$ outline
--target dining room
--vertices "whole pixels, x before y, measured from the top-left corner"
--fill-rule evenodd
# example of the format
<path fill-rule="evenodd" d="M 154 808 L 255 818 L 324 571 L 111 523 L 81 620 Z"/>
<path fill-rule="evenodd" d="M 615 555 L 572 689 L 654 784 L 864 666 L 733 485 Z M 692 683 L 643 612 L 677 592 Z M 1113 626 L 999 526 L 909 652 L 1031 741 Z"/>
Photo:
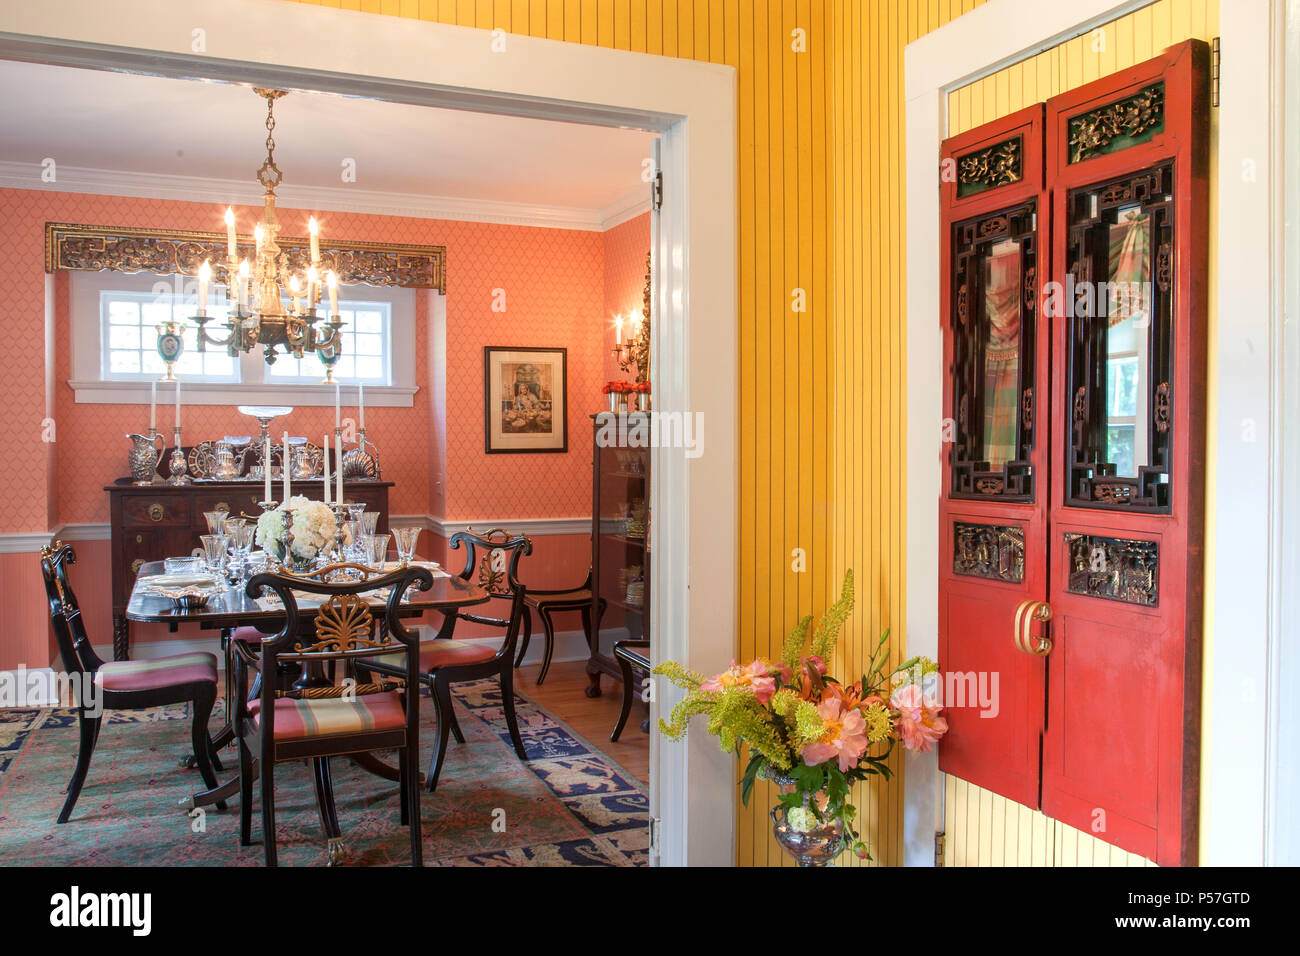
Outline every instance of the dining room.
<path fill-rule="evenodd" d="M 0 669 L 20 676 L 8 710 L 0 862 L 84 863 L 144 865 L 176 860 L 202 865 L 644 865 L 648 848 L 649 449 L 599 448 L 600 423 L 644 419 L 649 411 L 651 133 L 293 91 L 0 60 L 0 83 L 22 93 L 8 104 L 0 193 L 5 268 L 28 307 L 47 316 L 47 351 L 14 357 L 6 382 L 43 381 L 49 427 L 46 461 L 11 474 L 10 505 L 35 510 L 54 532 L 41 546 L 6 540 L 8 615 Z"/>

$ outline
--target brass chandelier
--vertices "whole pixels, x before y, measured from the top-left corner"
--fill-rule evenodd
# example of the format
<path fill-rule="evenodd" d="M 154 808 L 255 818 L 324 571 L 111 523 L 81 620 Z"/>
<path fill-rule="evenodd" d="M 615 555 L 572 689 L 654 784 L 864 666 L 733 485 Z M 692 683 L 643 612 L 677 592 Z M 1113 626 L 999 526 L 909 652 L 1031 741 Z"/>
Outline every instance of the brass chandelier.
<path fill-rule="evenodd" d="M 262 344 L 266 363 L 274 364 L 280 353 L 301 359 L 306 352 L 316 352 L 326 370 L 325 383 L 333 383 L 333 371 L 341 353 L 340 320 L 337 303 L 337 276 L 331 269 L 322 276 L 319 229 L 314 216 L 309 221 L 309 258 L 299 251 L 280 248 L 275 189 L 284 178 L 274 160 L 274 104 L 286 91 L 257 88 L 253 91 L 267 102 L 267 156 L 256 175 L 265 190 L 263 216 L 254 229 L 254 254 L 252 263 L 239 255 L 233 208 L 226 209 L 227 260 L 224 264 L 227 297 L 230 307 L 224 338 L 208 331 L 207 288 L 214 269 L 207 259 L 200 266 L 197 314 L 191 318 L 197 325 L 197 349 L 202 354 L 208 345 L 224 346 L 232 358 Z M 168 369 L 163 381 L 175 381 L 174 366 L 183 351 L 180 323 L 172 321 L 158 325 L 158 351 Z M 317 315 L 323 284 L 328 290 L 329 318 Z"/>

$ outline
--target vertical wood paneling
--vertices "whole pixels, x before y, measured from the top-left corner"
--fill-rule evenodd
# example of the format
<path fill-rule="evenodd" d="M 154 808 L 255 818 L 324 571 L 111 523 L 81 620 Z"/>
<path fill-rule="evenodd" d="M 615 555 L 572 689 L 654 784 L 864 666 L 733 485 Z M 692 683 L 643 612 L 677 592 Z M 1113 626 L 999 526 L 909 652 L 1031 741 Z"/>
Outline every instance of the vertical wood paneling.
<path fill-rule="evenodd" d="M 1039 102 L 1157 55 L 1169 46 L 1192 37 L 1209 41 L 1217 32 L 1219 0 L 1162 0 L 1102 26 L 1100 38 L 1094 30 L 948 94 L 949 135 L 960 133 L 1010 113 L 1016 106 L 1000 96 L 1004 76 L 1012 82 L 1018 69 L 1024 92 L 1018 106 Z M 968 783 L 948 777 L 945 786 L 946 865 L 986 865 L 997 860 L 997 841 L 1011 841 L 1005 826 L 1000 833 L 993 819 L 1013 813 L 1017 819 L 1015 855 L 1005 855 L 1006 862 L 1038 866 L 1154 866 L 1150 861 L 1107 844 L 1096 836 L 1073 828 Z M 1217 170 L 1211 149 L 1210 208 L 1214 209 L 1217 190 Z M 1217 256 L 1212 244 L 1209 269 L 1212 282 L 1217 273 Z M 1217 114 L 1211 114 L 1211 138 L 1217 136 Z M 1212 297 L 1209 328 L 1216 324 Z M 1211 394 L 1207 407 L 1215 407 Z"/>
<path fill-rule="evenodd" d="M 868 649 L 885 626 L 893 627 L 894 662 L 904 657 L 906 359 L 903 53 L 904 44 L 978 5 L 981 0 L 901 0 L 897 3 L 847 4 L 822 0 L 512 0 L 480 14 L 477 2 L 420 0 L 398 12 L 432 20 L 724 63 L 738 68 L 739 202 L 738 342 L 740 381 L 738 492 L 738 659 L 775 653 L 785 632 L 803 612 L 821 613 L 847 567 L 856 569 L 858 606 L 844 633 L 835 666 L 841 674 L 859 673 Z M 949 859 L 954 865 L 969 860 L 955 836 L 956 787 L 962 787 L 962 831 L 979 854 L 981 827 L 989 826 L 984 848 L 989 860 L 1028 863 L 1052 844 L 1042 816 L 994 802 L 981 818 L 979 798 L 965 782 L 949 780 Z M 1045 52 L 990 89 L 954 91 L 953 114 L 977 124 L 985 111 L 1039 100 L 1057 79 L 1058 58 Z M 856 792 L 863 832 L 879 865 L 901 863 L 902 761 L 896 759 L 894 782 L 873 781 Z M 737 859 L 742 864 L 786 864 L 788 860 L 772 841 L 766 811 L 774 801 L 770 786 L 762 783 L 738 818 Z M 791 313 L 790 291 L 799 286 L 807 292 L 808 312 Z M 791 569 L 791 548 L 806 552 L 809 571 L 799 576 Z M 806 30 L 807 53 L 791 51 L 791 30 Z"/>

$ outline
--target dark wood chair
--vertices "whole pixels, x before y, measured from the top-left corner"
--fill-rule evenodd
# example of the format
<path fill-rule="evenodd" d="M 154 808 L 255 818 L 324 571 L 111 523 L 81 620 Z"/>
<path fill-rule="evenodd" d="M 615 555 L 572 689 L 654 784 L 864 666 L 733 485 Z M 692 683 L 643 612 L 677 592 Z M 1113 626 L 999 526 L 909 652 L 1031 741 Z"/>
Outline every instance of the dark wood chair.
<path fill-rule="evenodd" d="M 235 729 L 239 742 L 240 804 L 240 844 L 251 845 L 251 804 L 253 779 L 260 775 L 262 834 L 267 866 L 276 866 L 274 766 L 289 760 L 326 761 L 333 756 L 395 749 L 399 755 L 400 817 L 410 830 L 412 866 L 423 865 L 418 798 L 418 637 L 398 617 L 402 596 L 411 585 L 432 586 L 432 577 L 427 570 L 412 566 L 378 576 L 357 565 L 335 565 L 306 576 L 275 573 L 259 573 L 249 581 L 245 592 L 256 599 L 267 589 L 278 595 L 287 615 L 283 629 L 259 642 L 234 641 L 238 664 Z M 342 661 L 345 674 L 362 655 L 395 654 L 402 660 L 393 677 L 336 685 L 324 672 Z M 362 592 L 390 587 L 383 628 L 378 628 Z M 328 596 L 312 619 L 302 616 L 293 591 Z M 261 693 L 248 702 L 249 670 L 260 667 Z M 362 570 L 362 580 L 331 580 L 341 566 Z M 295 668 L 302 672 L 299 680 L 286 687 L 281 677 Z"/>
<path fill-rule="evenodd" d="M 520 666 L 530 644 L 532 633 L 532 611 L 536 611 L 542 623 L 545 637 L 544 658 L 536 682 L 540 686 L 546 678 L 553 656 L 555 640 L 553 614 L 565 611 L 579 611 L 586 640 L 590 651 L 594 644 L 592 613 L 592 572 L 589 567 L 585 581 L 578 588 L 549 590 L 530 588 L 526 589 L 522 640 L 515 662 L 515 668 Z M 601 598 L 594 628 L 598 629 L 607 603 Z"/>
<path fill-rule="evenodd" d="M 216 697 L 217 663 L 214 654 L 198 652 L 146 660 L 104 662 L 93 649 L 66 569 L 77 560 L 73 548 L 58 541 L 41 549 L 41 567 L 55 636 L 64 670 L 74 680 L 80 735 L 77 761 L 57 823 L 66 824 L 83 787 L 101 727 L 103 709 L 139 709 L 187 702 L 192 710 L 191 734 L 194 760 L 207 787 L 217 787 L 214 769 L 222 769 L 207 728 Z"/>
<path fill-rule="evenodd" d="M 517 578 L 520 558 L 532 552 L 532 542 L 525 536 L 513 536 L 499 527 L 480 535 L 471 529 L 453 534 L 448 543 L 453 551 L 466 547 L 466 564 L 458 576 L 465 581 L 475 580 L 495 601 L 509 604 L 506 618 L 465 611 L 446 616 L 434 640 L 422 645 L 419 664 L 423 682 L 429 686 L 437 707 L 438 738 L 426 778 L 426 790 L 434 792 L 446 754 L 449 734 L 462 744 L 466 741 L 455 717 L 450 687 L 454 683 L 497 676 L 500 684 L 504 714 L 516 754 L 522 760 L 528 759 L 520 736 L 514 703 L 512 663 L 523 618 L 525 590 Z M 453 635 L 458 620 L 505 628 L 505 639 L 498 649 L 482 641 L 456 640 Z M 374 657 L 357 665 L 385 674 L 395 674 L 392 663 Z"/>
<path fill-rule="evenodd" d="M 621 641 L 615 643 L 613 650 L 614 656 L 619 663 L 622 674 L 622 701 L 621 712 L 610 738 L 612 742 L 618 740 L 624 728 L 632 707 L 637 688 L 634 679 L 634 671 L 649 674 L 651 670 L 649 656 L 650 641 Z M 642 730 L 648 730 L 648 724 L 643 721 Z"/>

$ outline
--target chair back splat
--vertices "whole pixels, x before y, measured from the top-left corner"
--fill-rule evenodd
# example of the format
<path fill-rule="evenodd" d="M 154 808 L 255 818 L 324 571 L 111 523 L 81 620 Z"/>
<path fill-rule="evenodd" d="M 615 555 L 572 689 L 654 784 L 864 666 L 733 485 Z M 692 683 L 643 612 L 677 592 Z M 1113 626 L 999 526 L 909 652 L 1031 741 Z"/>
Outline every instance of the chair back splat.
<path fill-rule="evenodd" d="M 411 565 L 381 575 L 359 565 L 334 564 L 307 575 L 269 572 L 256 575 L 247 583 L 246 594 L 256 599 L 272 591 L 283 605 L 286 620 L 280 632 L 263 639 L 258 650 L 237 642 L 236 732 L 240 745 L 240 840 L 246 845 L 251 842 L 252 777 L 261 774 L 263 845 L 268 866 L 277 863 L 273 782 L 275 763 L 306 758 L 315 764 L 319 788 L 329 789 L 329 757 L 383 750 L 398 750 L 401 819 L 410 828 L 412 865 L 422 865 L 418 784 L 419 635 L 403 623 L 403 595 L 414 586 L 426 591 L 434 582 L 429 570 Z M 377 655 L 400 658 L 402 664 L 374 677 L 358 668 L 360 659 Z M 322 810 L 331 864 L 345 852 L 332 814 Z M 253 665 L 261 669 L 261 691 L 254 705 L 248 702 L 248 671 Z M 367 595 L 388 589 L 381 623 Z M 334 669 L 340 662 L 344 668 L 345 682 L 336 684 Z M 316 607 L 303 607 L 309 597 L 324 598 Z"/>

